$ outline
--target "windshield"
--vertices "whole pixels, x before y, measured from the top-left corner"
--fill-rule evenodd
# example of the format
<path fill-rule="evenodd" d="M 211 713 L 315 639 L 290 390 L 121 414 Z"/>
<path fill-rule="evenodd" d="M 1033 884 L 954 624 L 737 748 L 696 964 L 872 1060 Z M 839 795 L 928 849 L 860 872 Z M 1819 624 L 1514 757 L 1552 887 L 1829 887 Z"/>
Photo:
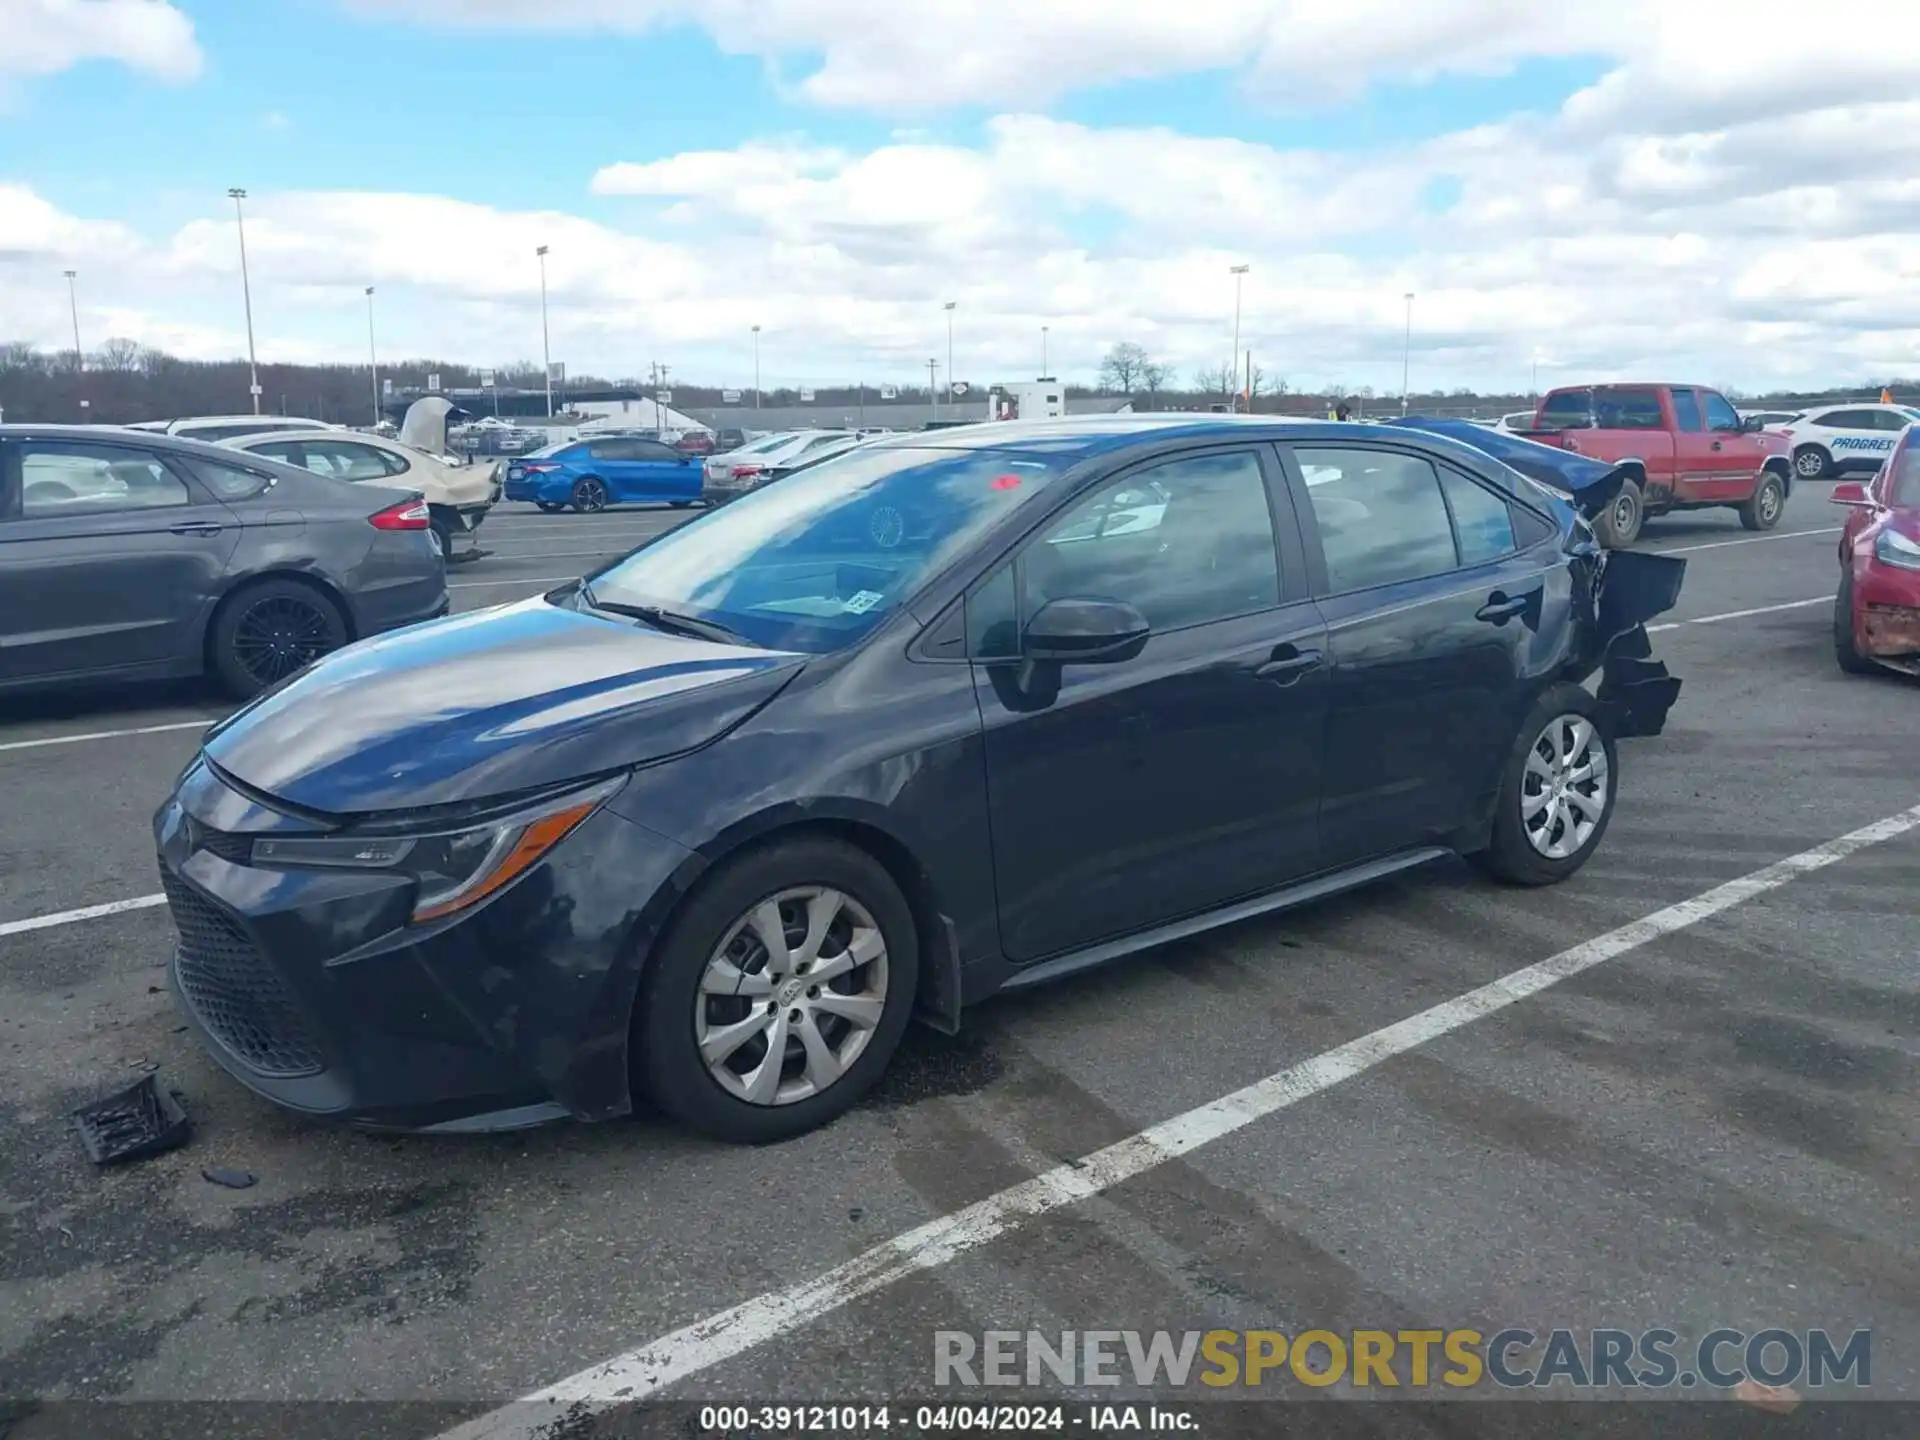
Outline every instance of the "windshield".
<path fill-rule="evenodd" d="M 732 453 L 736 455 L 763 454 L 783 447 L 792 442 L 794 438 L 791 434 L 777 433 L 760 437 L 737 447 Z"/>
<path fill-rule="evenodd" d="M 1889 464 L 1891 470 L 1885 481 L 1886 504 L 1903 509 L 1920 509 L 1920 445 L 1916 445 L 1911 437 L 1899 447 Z"/>
<path fill-rule="evenodd" d="M 965 550 L 994 520 L 1059 472 L 1054 464 L 1023 454 L 919 448 L 859 450 L 809 468 L 667 533 L 589 581 L 596 602 L 655 607 L 716 622 L 758 646 L 821 654 L 847 645 L 869 632 Z"/>

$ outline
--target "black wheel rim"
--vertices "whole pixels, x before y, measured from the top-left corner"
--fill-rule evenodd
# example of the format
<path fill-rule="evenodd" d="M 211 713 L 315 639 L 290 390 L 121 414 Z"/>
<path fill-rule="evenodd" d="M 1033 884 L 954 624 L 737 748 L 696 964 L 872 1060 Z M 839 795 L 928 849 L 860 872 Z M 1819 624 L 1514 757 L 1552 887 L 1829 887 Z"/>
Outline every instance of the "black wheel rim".
<path fill-rule="evenodd" d="M 232 647 L 235 660 L 250 678 L 263 685 L 275 683 L 325 655 L 334 646 L 329 619 L 316 605 L 291 596 L 276 596 L 257 600 L 246 608 L 235 627 Z"/>
<path fill-rule="evenodd" d="M 598 511 L 605 507 L 605 491 L 598 481 L 587 481 L 580 484 L 578 499 L 582 510 Z"/>

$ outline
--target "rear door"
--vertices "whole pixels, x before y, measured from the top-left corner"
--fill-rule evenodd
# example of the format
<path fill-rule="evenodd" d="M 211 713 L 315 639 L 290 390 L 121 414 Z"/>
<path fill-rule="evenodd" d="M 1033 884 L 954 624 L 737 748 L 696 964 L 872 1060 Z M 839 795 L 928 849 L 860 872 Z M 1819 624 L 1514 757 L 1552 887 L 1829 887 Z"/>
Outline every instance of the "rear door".
<path fill-rule="evenodd" d="M 24 438 L 0 442 L 0 682 L 193 661 L 201 622 L 215 597 L 240 535 L 236 515 L 206 491 L 184 465 L 171 464 L 162 452 L 122 443 Z"/>
<path fill-rule="evenodd" d="M 1331 867 L 1422 845 L 1447 843 L 1493 787 L 1534 694 L 1527 661 L 1559 554 L 1539 525 L 1529 534 L 1510 498 L 1462 470 L 1388 443 L 1282 446 L 1303 525 L 1311 577 L 1328 625 L 1332 675 L 1319 831 L 1323 860 Z"/>

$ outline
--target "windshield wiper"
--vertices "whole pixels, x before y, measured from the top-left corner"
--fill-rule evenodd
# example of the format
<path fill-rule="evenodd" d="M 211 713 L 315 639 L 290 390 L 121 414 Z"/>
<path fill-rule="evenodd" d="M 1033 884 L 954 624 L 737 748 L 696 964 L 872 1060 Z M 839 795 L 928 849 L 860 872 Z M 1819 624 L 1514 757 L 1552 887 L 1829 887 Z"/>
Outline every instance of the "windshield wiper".
<path fill-rule="evenodd" d="M 582 585 L 580 595 L 590 608 L 638 619 L 663 631 L 726 643 L 751 646 L 752 642 L 738 632 L 718 622 L 653 605 L 632 604 L 600 599 L 594 593 L 590 585 Z"/>

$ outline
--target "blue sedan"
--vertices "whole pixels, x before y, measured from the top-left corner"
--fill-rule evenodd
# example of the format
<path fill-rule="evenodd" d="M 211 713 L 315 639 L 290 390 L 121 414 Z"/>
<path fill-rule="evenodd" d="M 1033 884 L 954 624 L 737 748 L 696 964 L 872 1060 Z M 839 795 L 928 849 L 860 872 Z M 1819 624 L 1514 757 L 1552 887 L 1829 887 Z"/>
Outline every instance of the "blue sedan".
<path fill-rule="evenodd" d="M 700 500 L 703 474 L 699 457 L 685 454 L 660 441 L 644 437 L 620 436 L 559 443 L 510 462 L 505 473 L 504 499 L 530 501 L 549 512 L 570 508 L 590 514 L 621 503 L 669 503 L 682 508 Z"/>

